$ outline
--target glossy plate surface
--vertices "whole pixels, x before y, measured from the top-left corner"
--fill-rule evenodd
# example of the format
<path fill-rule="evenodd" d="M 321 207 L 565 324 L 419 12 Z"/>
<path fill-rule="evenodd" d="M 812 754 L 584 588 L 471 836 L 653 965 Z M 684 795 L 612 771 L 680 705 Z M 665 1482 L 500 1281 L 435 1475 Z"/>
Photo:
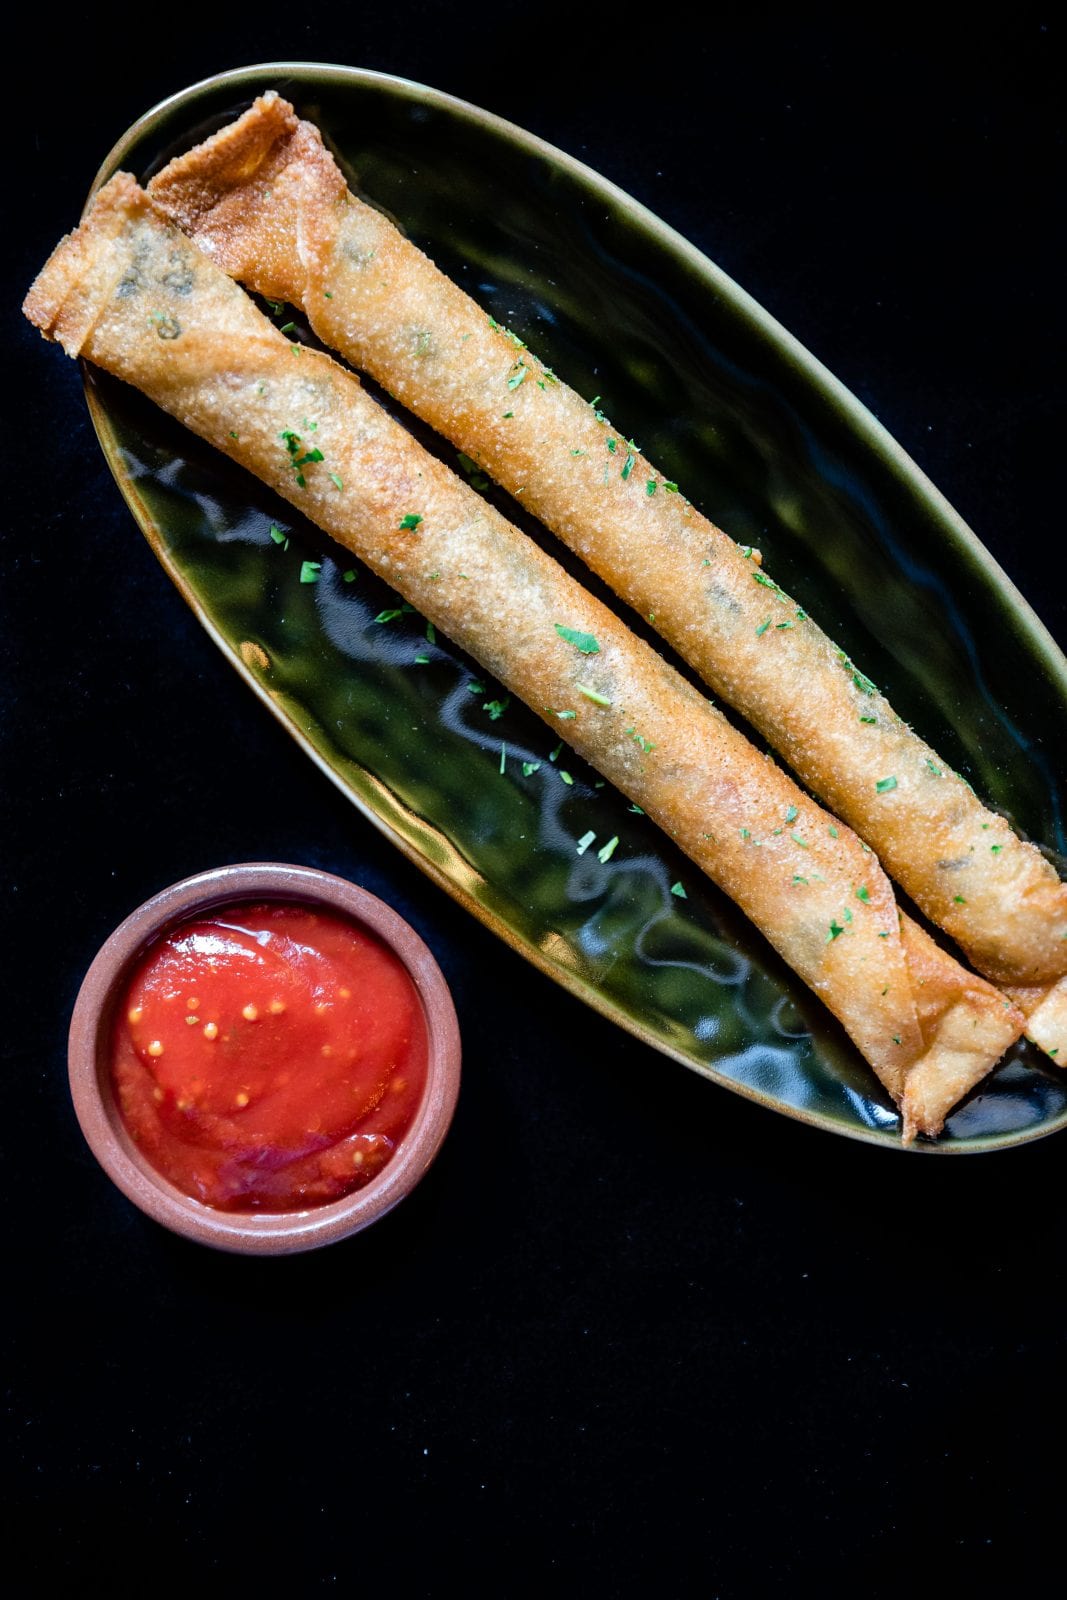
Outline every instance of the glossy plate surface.
<path fill-rule="evenodd" d="M 353 184 L 583 395 L 601 394 L 606 412 L 713 521 L 764 551 L 767 566 L 975 789 L 1048 850 L 1065 849 L 1053 753 L 1067 747 L 1067 663 L 1029 608 L 952 510 L 867 412 L 722 272 L 642 207 L 574 160 L 489 114 L 419 85 L 357 69 L 282 63 L 232 72 L 186 90 L 145 116 L 115 147 L 98 182 L 121 166 L 143 180 L 273 86 L 319 124 Z M 88 396 L 99 435 L 122 491 L 164 566 L 226 655 L 334 781 L 426 872 L 543 971 L 658 1049 L 731 1089 L 832 1131 L 900 1149 L 897 1112 L 836 1023 L 737 910 L 651 825 L 516 703 L 496 715 L 503 692 L 412 613 L 392 593 L 259 484 L 118 382 L 86 370 Z M 1036 1138 L 1067 1124 L 1067 1078 L 1025 1043 L 953 1115 L 933 1150 L 975 1152 Z M 488 488 L 507 516 L 535 532 L 509 497 Z M 455 465 L 455 453 L 415 424 L 419 437 Z M 322 562 L 317 582 L 300 582 L 304 561 Z M 616 835 L 620 843 L 605 863 L 596 854 Z"/>

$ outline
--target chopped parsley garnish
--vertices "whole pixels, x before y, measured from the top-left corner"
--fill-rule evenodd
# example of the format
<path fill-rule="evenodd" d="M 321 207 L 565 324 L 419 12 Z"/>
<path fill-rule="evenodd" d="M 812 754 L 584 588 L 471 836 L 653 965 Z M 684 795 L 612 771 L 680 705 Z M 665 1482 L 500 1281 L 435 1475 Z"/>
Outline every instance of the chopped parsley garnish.
<path fill-rule="evenodd" d="M 828 831 L 830 836 L 835 839 L 839 837 L 839 830 L 832 824 L 828 826 Z"/>
<path fill-rule="evenodd" d="M 436 644 L 436 631 L 433 623 L 428 621 L 425 628 L 425 637 L 430 644 Z"/>
<path fill-rule="evenodd" d="M 866 904 L 870 904 L 870 895 L 866 886 L 862 885 L 855 891 L 856 898 Z"/>
<path fill-rule="evenodd" d="M 357 577 L 356 569 L 346 569 L 342 575 L 344 583 L 350 583 L 355 581 Z"/>
<path fill-rule="evenodd" d="M 806 849 L 808 848 L 807 842 L 800 836 L 796 832 L 791 833 L 791 837 L 796 844 L 800 847 Z"/>
<path fill-rule="evenodd" d="M 429 656 L 422 654 L 418 654 L 414 659 L 414 664 L 422 665 L 429 664 L 430 660 Z"/>
<path fill-rule="evenodd" d="M 617 449 L 617 442 L 613 437 L 609 437 L 605 440 L 607 449 L 612 453 L 615 453 Z"/>
<path fill-rule="evenodd" d="M 510 696 L 506 696 L 501 700 L 493 699 L 484 703 L 482 709 L 489 713 L 490 719 L 494 721 L 499 719 L 506 710 L 510 702 Z"/>
<path fill-rule="evenodd" d="M 574 780 L 570 773 L 564 769 L 560 769 L 560 776 L 563 782 L 569 786 L 573 786 Z"/>
<path fill-rule="evenodd" d="M 413 608 L 403 606 L 396 608 L 392 608 L 381 611 L 373 620 L 374 624 L 385 624 L 404 614 L 405 610 L 409 611 Z"/>
<path fill-rule="evenodd" d="M 787 620 L 779 623 L 775 626 L 778 630 L 787 629 L 792 629 L 794 625 L 792 622 Z"/>
<path fill-rule="evenodd" d="M 771 589 L 780 599 L 784 600 L 787 598 L 777 583 L 760 570 L 756 570 L 751 573 L 752 579 L 762 586 Z"/>
<path fill-rule="evenodd" d="M 423 519 L 422 514 L 412 513 L 407 513 L 401 520 L 398 526 L 400 531 L 412 531 L 418 528 Z"/>
<path fill-rule="evenodd" d="M 293 332 L 296 327 L 295 321 L 290 321 L 280 327 L 279 331 L 283 334 L 287 334 Z"/>
<path fill-rule="evenodd" d="M 962 905 L 968 904 L 963 896 L 958 894 L 953 897 L 954 903 Z"/>
<path fill-rule="evenodd" d="M 663 486 L 666 491 L 673 493 L 678 493 L 678 485 L 674 482 L 665 480 Z"/>
<path fill-rule="evenodd" d="M 594 831 L 587 831 L 577 843 L 575 852 L 579 855 L 583 855 L 590 845 L 595 841 L 596 835 Z"/>
<path fill-rule="evenodd" d="M 576 712 L 571 709 L 557 711 L 554 713 L 559 720 L 572 720 L 576 718 Z"/>
<path fill-rule="evenodd" d="M 898 785 L 898 779 L 894 776 L 890 776 L 879 780 L 875 783 L 876 793 L 886 793 L 896 789 Z"/>
<path fill-rule="evenodd" d="M 628 479 L 636 462 L 636 457 L 632 454 L 628 454 L 625 462 L 621 470 L 620 478 L 624 481 Z"/>
<path fill-rule="evenodd" d="M 287 549 L 289 541 L 286 532 L 273 523 L 270 528 L 270 537 L 274 543 L 283 547 L 283 549 Z"/>
<path fill-rule="evenodd" d="M 613 704 L 609 698 L 587 686 L 578 682 L 575 686 L 581 694 L 594 703 L 604 707 L 609 707 Z"/>
<path fill-rule="evenodd" d="M 657 485 L 655 479 L 649 479 L 646 484 L 646 494 L 650 497 L 655 495 Z"/>
<path fill-rule="evenodd" d="M 808 885 L 809 881 L 807 878 L 801 875 L 794 875 L 792 881 L 793 885 L 801 884 Z"/>
<path fill-rule="evenodd" d="M 516 365 L 516 369 L 513 374 L 507 381 L 507 386 L 509 390 L 515 390 L 524 380 L 527 374 L 527 370 L 524 363 L 520 360 Z"/>
<path fill-rule="evenodd" d="M 861 714 L 858 719 L 862 724 L 877 725 L 877 718 L 866 714 Z"/>
<path fill-rule="evenodd" d="M 269 299 L 265 302 L 274 316 L 281 314 L 285 303 L 281 301 L 274 301 Z"/>
<path fill-rule="evenodd" d="M 790 805 L 785 814 L 784 819 L 786 823 L 791 823 L 795 821 L 798 815 L 798 808 L 794 805 Z"/>
<path fill-rule="evenodd" d="M 629 807 L 630 812 L 640 815 L 645 815 L 644 809 L 632 802 Z"/>
<path fill-rule="evenodd" d="M 513 411 L 509 411 L 502 414 L 502 419 L 512 419 L 514 415 Z"/>
<path fill-rule="evenodd" d="M 500 756 L 499 771 L 502 776 L 505 773 L 507 748 L 505 743 L 502 742 Z"/>
<path fill-rule="evenodd" d="M 1003 850 L 1003 846 L 999 844 L 995 844 L 990 847 L 991 853 L 998 854 Z"/>
<path fill-rule="evenodd" d="M 558 623 L 554 625 L 557 633 L 563 640 L 573 645 L 584 655 L 590 655 L 598 653 L 600 648 L 596 639 L 592 634 L 564 626 Z"/>
<path fill-rule="evenodd" d="M 602 864 L 606 864 L 610 860 L 616 849 L 619 843 L 619 836 L 614 836 L 597 852 L 598 858 Z"/>
<path fill-rule="evenodd" d="M 845 932 L 845 928 L 835 920 L 831 920 L 827 937 L 825 942 L 830 943 Z"/>
<path fill-rule="evenodd" d="M 340 475 L 334 472 L 330 472 L 328 475 L 335 486 L 339 491 L 344 489 L 343 481 Z"/>
<path fill-rule="evenodd" d="M 322 563 L 304 560 L 301 564 L 300 579 L 301 584 L 312 584 L 318 581 Z"/>
<path fill-rule="evenodd" d="M 685 889 L 680 881 L 673 883 L 670 889 L 671 894 L 681 899 L 687 899 L 688 897 Z"/>
<path fill-rule="evenodd" d="M 942 770 L 931 760 L 928 757 L 925 762 L 925 766 L 934 776 L 939 777 L 943 775 Z"/>
<path fill-rule="evenodd" d="M 528 777 L 540 769 L 541 761 L 524 761 L 522 764 L 522 770 L 523 776 Z"/>
<path fill-rule="evenodd" d="M 771 627 L 771 619 L 768 617 L 762 621 L 760 625 L 758 625 L 755 631 L 757 636 L 761 636 Z"/>
<path fill-rule="evenodd" d="M 466 688 L 469 693 L 480 694 L 485 692 L 485 687 L 480 681 L 472 680 L 467 683 Z"/>
<path fill-rule="evenodd" d="M 563 748 L 563 743 L 562 740 L 550 754 L 549 759 L 552 763 L 556 761 Z"/>
<path fill-rule="evenodd" d="M 751 836 L 750 830 L 746 827 L 742 827 L 739 829 L 740 837 L 744 840 L 748 840 Z"/>

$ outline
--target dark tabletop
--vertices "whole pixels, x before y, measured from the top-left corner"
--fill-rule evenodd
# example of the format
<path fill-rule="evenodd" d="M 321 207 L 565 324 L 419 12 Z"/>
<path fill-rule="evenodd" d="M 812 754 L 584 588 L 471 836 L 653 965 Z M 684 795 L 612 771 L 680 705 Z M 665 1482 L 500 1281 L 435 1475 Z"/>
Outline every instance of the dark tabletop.
<path fill-rule="evenodd" d="M 96 167 L 128 123 L 162 97 L 222 68 L 285 58 L 377 67 L 456 93 L 542 135 L 631 191 L 722 265 L 870 406 L 979 534 L 1062 644 L 1067 636 L 1059 483 L 1062 460 L 1062 32 L 1015 7 L 1001 21 L 931 34 L 793 9 L 788 22 L 746 7 L 685 33 L 658 7 L 633 22 L 559 4 L 483 8 L 397 0 L 375 9 L 270 7 L 192 20 L 170 10 L 78 23 L 7 57 L 17 113 L 9 151 L 4 261 L 10 378 L 2 590 L 8 1182 L 6 1361 L 8 1559 L 67 1583 L 97 1574 L 117 1591 L 166 1577 L 191 1594 L 243 1580 L 255 1592 L 398 1584 L 402 1593 L 762 1594 L 895 1592 L 919 1570 L 982 1589 L 1009 1575 L 1023 1587 L 1060 1554 L 1061 1474 L 1046 1469 L 1064 1439 L 1065 1193 L 1063 1137 L 971 1160 L 911 1160 L 805 1128 L 710 1085 L 583 1009 L 432 886 L 332 787 L 224 663 L 140 538 L 94 440 L 76 370 L 19 318 L 16 305 L 59 235 L 73 225 Z M 464 1041 L 464 1084 L 452 1135 L 423 1187 L 370 1233 L 304 1258 L 245 1261 L 186 1244 L 146 1220 L 109 1184 L 82 1142 L 66 1090 L 65 1033 L 78 984 L 101 939 L 157 888 L 212 864 L 253 859 L 299 860 L 344 874 L 390 901 L 428 940 L 453 987 Z"/>

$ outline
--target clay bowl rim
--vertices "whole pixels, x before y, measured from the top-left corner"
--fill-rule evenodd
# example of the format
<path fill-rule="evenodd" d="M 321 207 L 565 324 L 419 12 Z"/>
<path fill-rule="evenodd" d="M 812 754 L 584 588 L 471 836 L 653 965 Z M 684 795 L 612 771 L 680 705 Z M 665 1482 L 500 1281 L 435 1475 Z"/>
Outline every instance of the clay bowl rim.
<path fill-rule="evenodd" d="M 107 937 L 86 973 L 74 1007 L 68 1041 L 68 1072 L 76 1116 L 94 1156 L 118 1188 L 143 1212 L 173 1232 L 219 1250 L 255 1255 L 292 1254 L 333 1243 L 368 1227 L 396 1206 L 420 1181 L 438 1153 L 452 1119 L 459 1090 L 461 1050 L 457 1016 L 449 987 L 432 953 L 414 929 L 384 901 L 349 881 L 319 869 L 285 863 L 248 862 L 207 870 L 166 887 L 139 906 Z M 378 936 L 395 952 L 413 979 L 425 1012 L 428 1040 L 427 1085 L 410 1130 L 381 1174 L 365 1187 L 337 1201 L 300 1212 L 240 1213 L 218 1211 L 188 1196 L 166 1180 L 147 1162 L 125 1129 L 111 1090 L 107 1068 L 108 1037 L 114 1005 L 132 965 L 157 938 L 182 921 L 225 905 L 266 899 L 322 906 L 341 913 Z"/>

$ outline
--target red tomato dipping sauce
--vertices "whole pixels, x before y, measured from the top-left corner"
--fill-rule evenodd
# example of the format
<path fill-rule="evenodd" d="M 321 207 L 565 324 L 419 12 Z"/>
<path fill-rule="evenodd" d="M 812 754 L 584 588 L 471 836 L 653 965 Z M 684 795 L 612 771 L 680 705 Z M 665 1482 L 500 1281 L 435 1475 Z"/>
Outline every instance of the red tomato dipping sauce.
<path fill-rule="evenodd" d="M 233 905 L 180 925 L 154 944 L 140 961 L 116 1014 L 112 1036 L 111 1075 L 125 1127 L 147 1160 L 178 1189 L 214 1208 L 233 1211 L 294 1211 L 327 1203 L 361 1187 L 380 1172 L 411 1124 L 423 1093 L 427 1068 L 427 1028 L 418 991 L 403 964 L 376 936 L 333 913 L 295 904 Z"/>

